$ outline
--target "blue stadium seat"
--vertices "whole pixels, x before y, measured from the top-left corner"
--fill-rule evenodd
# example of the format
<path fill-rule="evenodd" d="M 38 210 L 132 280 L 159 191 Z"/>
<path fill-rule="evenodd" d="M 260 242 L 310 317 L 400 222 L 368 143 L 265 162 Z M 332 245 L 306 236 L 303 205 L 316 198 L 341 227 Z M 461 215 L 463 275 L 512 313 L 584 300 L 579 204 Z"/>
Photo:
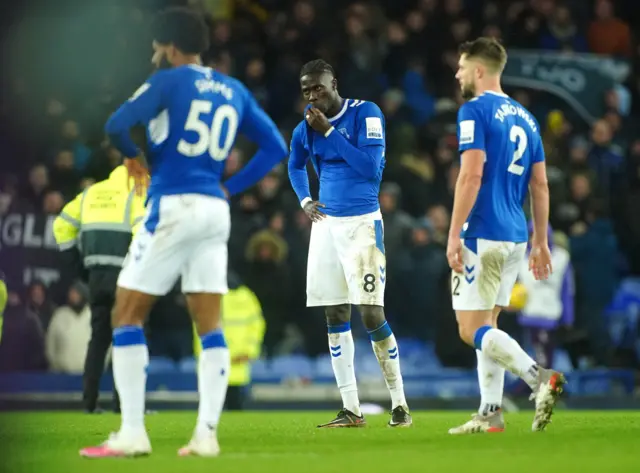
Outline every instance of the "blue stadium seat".
<path fill-rule="evenodd" d="M 431 367 L 441 366 L 435 352 L 435 348 L 432 343 L 425 342 L 417 339 L 409 338 L 400 338 L 398 342 L 402 365 L 407 364 L 413 364 L 416 366 L 423 366 L 427 365 Z"/>
<path fill-rule="evenodd" d="M 255 380 L 259 380 L 268 379 L 274 376 L 273 375 L 269 363 L 263 359 L 258 359 L 252 364 L 251 371 L 252 378 Z"/>
<path fill-rule="evenodd" d="M 553 363 L 553 368 L 560 371 L 564 373 L 568 373 L 574 370 L 568 354 L 565 350 L 560 349 L 555 351 Z"/>
<path fill-rule="evenodd" d="M 319 377 L 332 377 L 334 376 L 331 359 L 331 357 L 328 353 L 325 355 L 321 355 L 315 358 L 314 366 L 314 376 Z"/>
<path fill-rule="evenodd" d="M 161 357 L 157 356 L 155 357 L 150 357 L 148 366 L 147 371 L 150 374 L 169 373 L 173 373 L 177 372 L 177 367 L 175 362 L 171 359 L 167 357 Z"/>
<path fill-rule="evenodd" d="M 183 373 L 197 373 L 197 360 L 193 357 L 188 357 L 180 360 L 178 364 L 178 370 Z"/>
<path fill-rule="evenodd" d="M 372 351 L 372 346 L 370 340 L 367 338 L 357 338 L 355 339 L 354 340 L 354 346 L 356 355 L 363 352 Z"/>
<path fill-rule="evenodd" d="M 312 362 L 308 357 L 301 355 L 284 355 L 286 356 L 275 357 L 271 362 L 271 370 L 274 375 L 284 377 L 282 378 L 299 377 L 312 377 L 314 374 L 314 367 Z"/>
<path fill-rule="evenodd" d="M 356 375 L 359 376 L 371 378 L 381 378 L 382 375 L 379 364 L 375 355 L 372 350 L 368 350 L 366 353 L 356 354 L 355 367 Z"/>

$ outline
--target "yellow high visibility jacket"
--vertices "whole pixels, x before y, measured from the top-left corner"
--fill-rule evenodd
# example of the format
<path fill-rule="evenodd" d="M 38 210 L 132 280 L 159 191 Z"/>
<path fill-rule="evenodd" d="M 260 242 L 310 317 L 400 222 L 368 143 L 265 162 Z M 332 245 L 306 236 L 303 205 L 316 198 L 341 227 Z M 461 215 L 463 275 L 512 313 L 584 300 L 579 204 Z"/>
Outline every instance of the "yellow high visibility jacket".
<path fill-rule="evenodd" d="M 85 268 L 100 266 L 110 266 L 121 267 L 128 250 L 132 236 L 137 230 L 143 219 L 145 196 L 136 195 L 131 184 L 131 191 L 128 184 L 128 172 L 122 164 L 111 172 L 109 178 L 92 185 L 65 206 L 53 225 L 54 236 L 61 250 L 65 250 L 77 246 L 82 255 Z"/>
<path fill-rule="evenodd" d="M 229 377 L 229 385 L 236 386 L 247 386 L 251 381 L 251 362 L 259 357 L 265 331 L 265 324 L 261 307 L 256 295 L 246 286 L 241 286 L 231 290 L 222 298 L 222 326 L 232 362 Z M 197 358 L 202 350 L 201 343 L 194 326 L 194 353 Z M 234 362 L 233 360 L 241 356 L 249 357 L 249 361 Z"/>
<path fill-rule="evenodd" d="M 4 310 L 6 306 L 8 295 L 6 285 L 4 280 L 0 279 L 0 341 L 1 343 L 2 336 L 3 320 Z"/>

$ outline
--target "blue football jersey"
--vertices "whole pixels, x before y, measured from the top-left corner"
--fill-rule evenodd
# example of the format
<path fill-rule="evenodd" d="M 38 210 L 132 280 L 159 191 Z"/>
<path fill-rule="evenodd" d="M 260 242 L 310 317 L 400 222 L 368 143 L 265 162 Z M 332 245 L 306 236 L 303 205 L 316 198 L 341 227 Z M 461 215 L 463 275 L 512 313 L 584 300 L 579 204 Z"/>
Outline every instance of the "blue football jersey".
<path fill-rule="evenodd" d="M 286 156 L 286 146 L 276 126 L 260 107 L 249 91 L 237 80 L 206 67 L 191 64 L 155 72 L 112 116 L 106 124 L 106 131 L 126 157 L 134 157 L 139 152 L 128 138 L 129 129 L 136 124 L 143 124 L 146 129 L 151 182 L 148 193 L 150 199 L 164 195 L 187 194 L 201 194 L 224 198 L 224 194 L 220 185 L 226 160 L 235 142 L 237 134 L 241 132 L 267 152 L 273 152 L 272 161 L 257 164 L 270 168 L 279 160 Z M 232 194 L 240 190 L 241 185 L 237 182 L 233 190 Z M 259 170 L 259 174 L 266 174 L 266 170 Z"/>
<path fill-rule="evenodd" d="M 334 117 L 327 118 L 335 130 L 326 137 L 312 129 L 304 119 L 294 130 L 291 141 L 289 163 L 289 174 L 292 185 L 300 201 L 310 197 L 306 164 L 310 158 L 319 179 L 319 201 L 326 206 L 323 210 L 327 215 L 340 217 L 362 215 L 379 210 L 379 192 L 385 161 L 385 122 L 383 114 L 377 105 L 371 102 L 351 99 L 345 99 L 341 111 Z"/>
<path fill-rule="evenodd" d="M 487 92 L 463 104 L 458 113 L 458 137 L 460 153 L 472 149 L 485 151 L 485 161 L 481 187 L 475 204 L 463 228 L 462 238 L 479 238 L 496 241 L 524 242 L 528 240 L 527 223 L 523 207 L 527 194 L 533 164 L 544 160 L 544 151 L 538 124 L 534 117 L 520 104 L 506 95 L 494 92 Z"/>

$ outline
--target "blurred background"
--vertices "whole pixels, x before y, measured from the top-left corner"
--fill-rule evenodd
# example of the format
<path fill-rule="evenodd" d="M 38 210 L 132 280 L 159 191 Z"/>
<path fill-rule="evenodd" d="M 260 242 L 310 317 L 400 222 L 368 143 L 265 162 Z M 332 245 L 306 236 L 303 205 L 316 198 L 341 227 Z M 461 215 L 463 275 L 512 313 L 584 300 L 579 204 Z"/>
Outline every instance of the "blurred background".
<path fill-rule="evenodd" d="M 458 44 L 483 34 L 500 38 L 510 53 L 503 84 L 505 91 L 531 110 L 541 124 L 551 190 L 551 219 L 553 248 L 571 255 L 561 302 L 562 318 L 541 325 L 527 315 L 527 305 L 538 293 L 523 280 L 516 289 L 512 308 L 501 316 L 500 325 L 544 363 L 570 372 L 568 403 L 577 406 L 635 407 L 639 373 L 640 331 L 640 12 L 634 0 L 233 0 L 133 1 L 125 2 L 72 2 L 3 16 L 2 114 L 0 200 L 0 266 L 7 290 L 0 343 L 0 386 L 3 404 L 19 397 L 33 406 L 74 404 L 81 396 L 84 357 L 91 329 L 85 284 L 61 264 L 51 222 L 69 200 L 94 182 L 105 179 L 123 158 L 102 133 L 106 119 L 150 74 L 151 42 L 147 26 L 159 7 L 188 4 L 203 11 L 211 28 L 211 46 L 204 63 L 243 80 L 288 139 L 303 113 L 297 74 L 303 62 L 320 57 L 335 66 L 341 96 L 374 101 L 381 106 L 387 121 L 387 163 L 380 199 L 384 220 L 388 274 L 385 311 L 399 341 L 407 394 L 413 407 L 476 406 L 475 353 L 459 341 L 451 303 L 445 245 L 459 162 L 456 138 L 456 112 L 462 102 L 455 77 Z M 251 389 L 250 407 L 337 406 L 339 396 L 332 373 L 322 310 L 305 308 L 305 278 L 310 225 L 290 187 L 284 163 L 251 190 L 233 200 L 229 263 L 233 288 L 251 292 L 259 303 L 251 307 L 264 318 L 264 327 L 250 327 L 263 339 L 261 355 L 252 362 L 251 380 L 238 380 L 243 389 Z M 171 309 L 149 323 L 149 345 L 153 346 L 148 389 L 150 402 L 160 405 L 190 405 L 197 399 L 192 329 L 180 295 Z M 362 325 L 356 320 L 356 368 L 363 401 L 386 403 L 387 391 Z M 253 145 L 240 139 L 227 161 L 226 174 L 233 174 L 253 155 Z M 229 299 L 225 311 L 237 314 L 247 309 L 243 298 Z M 511 378 L 506 389 L 516 402 L 526 391 Z M 107 371 L 101 388 L 108 392 L 113 384 Z"/>

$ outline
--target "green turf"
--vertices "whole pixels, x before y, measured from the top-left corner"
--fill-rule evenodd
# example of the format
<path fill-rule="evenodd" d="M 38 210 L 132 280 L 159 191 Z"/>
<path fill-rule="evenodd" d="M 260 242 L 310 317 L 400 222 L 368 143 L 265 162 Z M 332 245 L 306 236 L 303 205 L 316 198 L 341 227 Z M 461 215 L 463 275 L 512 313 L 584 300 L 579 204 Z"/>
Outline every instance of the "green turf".
<path fill-rule="evenodd" d="M 311 473 L 383 472 L 396 473 L 415 472 L 443 473 L 463 471 L 525 473 L 532 472 L 623 473 L 640 471 L 640 412 L 558 412 L 546 433 L 530 433 L 531 413 L 508 414 L 506 433 L 455 437 L 447 435 L 447 428 L 467 420 L 466 412 L 414 412 L 414 426 L 410 429 L 391 429 L 386 426 L 388 416 L 369 416 L 367 428 L 323 430 L 314 428 L 317 423 L 328 420 L 334 412 L 272 412 L 224 414 L 219 436 L 223 455 L 216 459 L 177 458 L 176 451 L 191 433 L 195 417 L 192 412 L 162 412 L 146 419 L 154 451 L 149 458 L 93 460 L 78 457 L 79 447 L 100 443 L 110 431 L 117 430 L 119 418 L 112 414 L 91 416 L 75 413 L 37 413 L 0 415 L 0 442 L 5 470 L 15 473 L 37 472 L 90 473 L 97 472 L 120 473 L 148 471 L 152 473 L 294 472 Z"/>

